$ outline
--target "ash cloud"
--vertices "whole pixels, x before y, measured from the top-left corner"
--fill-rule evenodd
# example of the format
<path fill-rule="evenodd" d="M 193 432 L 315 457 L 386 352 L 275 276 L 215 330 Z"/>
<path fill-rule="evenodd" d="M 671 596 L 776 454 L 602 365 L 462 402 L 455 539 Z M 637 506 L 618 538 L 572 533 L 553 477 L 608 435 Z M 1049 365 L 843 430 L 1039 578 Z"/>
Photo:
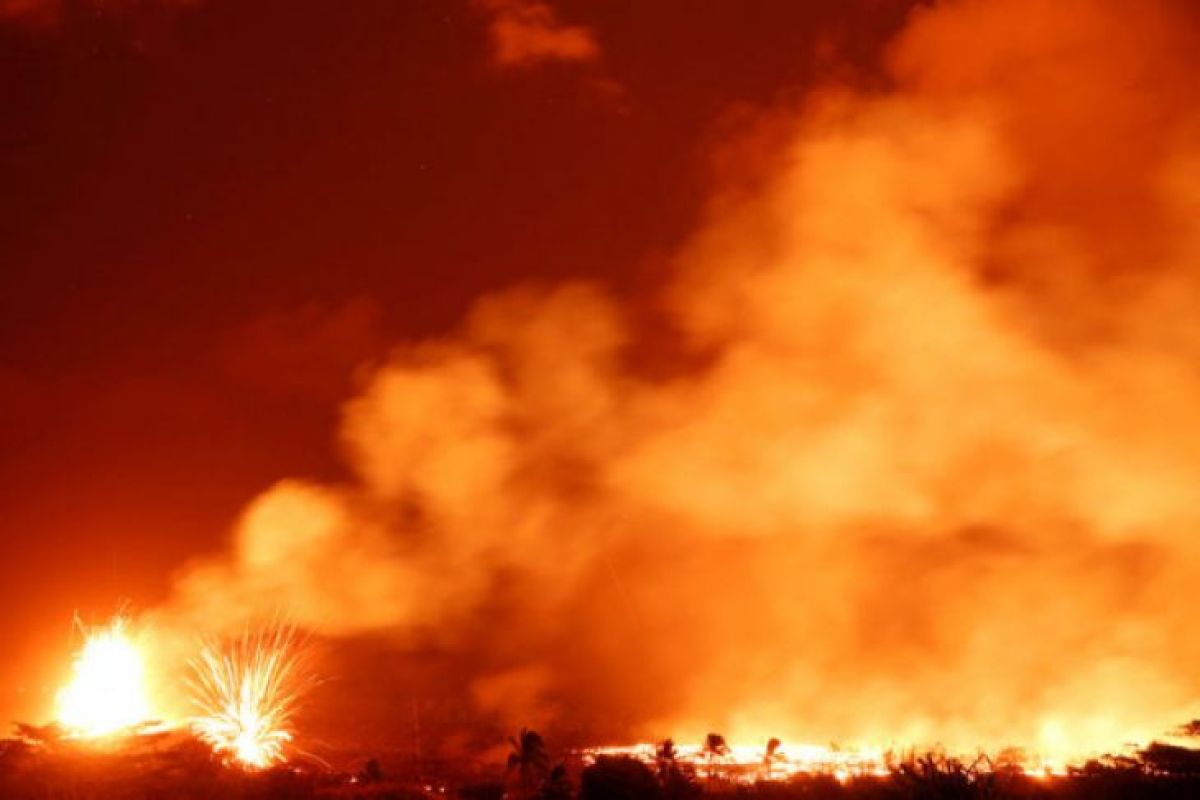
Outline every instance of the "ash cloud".
<path fill-rule="evenodd" d="M 286 480 L 253 501 L 236 530 L 229 555 L 188 568 L 164 616 L 222 626 L 287 607 L 297 623 L 323 637 L 377 636 L 457 656 L 480 709 L 519 722 L 572 727 L 594 737 L 694 736 L 716 729 L 735 737 L 1088 749 L 1154 736 L 1200 713 L 1200 640 L 1195 635 L 1200 469 L 1200 377 L 1197 373 L 1200 179 L 1194 21 L 1183 4 L 1076 0 L 964 1 L 918 11 L 889 51 L 887 92 L 828 86 L 797 107 L 769 114 L 789 135 L 752 161 L 769 165 L 753 190 L 716 191 L 707 220 L 680 253 L 652 324 L 599 284 L 520 287 L 481 300 L 455 334 L 399 347 L 345 406 L 340 440 L 355 478 L 338 486 Z M 648 371 L 640 358 L 651 329 L 677 331 L 677 364 Z"/>

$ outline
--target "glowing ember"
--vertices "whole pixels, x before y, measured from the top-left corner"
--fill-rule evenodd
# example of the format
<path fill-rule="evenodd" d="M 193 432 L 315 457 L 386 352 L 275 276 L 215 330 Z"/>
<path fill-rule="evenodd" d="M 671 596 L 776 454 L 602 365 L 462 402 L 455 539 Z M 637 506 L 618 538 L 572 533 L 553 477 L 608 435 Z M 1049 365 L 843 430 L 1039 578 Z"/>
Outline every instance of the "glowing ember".
<path fill-rule="evenodd" d="M 125 619 L 118 615 L 107 625 L 86 630 L 84 645 L 74 661 L 71 682 L 57 694 L 57 720 L 75 735 L 89 737 L 103 736 L 147 721 L 152 717 L 145 686 L 145 671 L 141 653 L 129 635 Z"/>
<path fill-rule="evenodd" d="M 189 681 L 193 703 L 199 712 L 192 720 L 193 731 L 216 751 L 248 767 L 264 768 L 285 760 L 284 747 L 292 740 L 291 721 L 297 702 L 307 685 L 301 670 L 302 650 L 291 627 L 279 626 L 256 635 L 246 634 L 229 644 L 207 643 L 192 664 L 193 675 Z"/>

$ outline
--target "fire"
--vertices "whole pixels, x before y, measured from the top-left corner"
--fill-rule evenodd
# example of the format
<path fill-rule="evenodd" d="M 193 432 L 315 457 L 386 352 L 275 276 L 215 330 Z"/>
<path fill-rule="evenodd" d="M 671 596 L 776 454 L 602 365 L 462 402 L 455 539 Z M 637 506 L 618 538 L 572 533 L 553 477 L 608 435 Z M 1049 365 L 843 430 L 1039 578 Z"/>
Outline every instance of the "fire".
<path fill-rule="evenodd" d="M 127 620 L 118 615 L 108 625 L 95 627 L 85 631 L 85 641 L 73 664 L 71 681 L 57 694 L 57 720 L 75 735 L 89 737 L 103 736 L 150 720 L 152 715 L 146 689 L 145 670 L 142 653 L 129 634 Z"/>
<path fill-rule="evenodd" d="M 247 507 L 224 555 L 191 563 L 179 577 L 167 611 L 224 624 L 280 606 L 296 610 L 298 624 L 334 638 L 430 629 L 463 647 L 453 668 L 486 714 L 507 718 L 573 708 L 583 729 L 623 722 L 632 730 L 761 719 L 781 734 L 856 742 L 943 743 L 953 753 L 1021 747 L 1028 768 L 1051 773 L 1200 715 L 1200 637 L 1194 635 L 1200 573 L 1200 376 L 1194 368 L 1200 345 L 1200 150 L 1197 146 L 1190 18 L 1127 2 L 976 1 L 925 8 L 888 48 L 878 90 L 820 86 L 794 110 L 781 102 L 714 159 L 727 177 L 644 299 L 598 281 L 523 287 L 479 298 L 459 328 L 398 346 L 345 406 L 338 437 L 348 470 L 335 483 L 283 479 Z M 198 657 L 198 731 L 228 758 L 259 767 L 281 760 L 291 737 L 294 660 L 289 637 L 276 635 Z M 879 759 L 795 748 L 785 758 L 846 775 Z M 706 752 L 701 765 L 740 762 L 783 773 L 789 762 Z M 511 636 L 477 636 L 478 608 Z"/>
<path fill-rule="evenodd" d="M 798 775 L 829 775 L 842 782 L 855 778 L 888 776 L 908 759 L 921 757 L 921 748 L 829 746 L 801 744 L 784 745 L 776 738 L 763 745 L 736 743 L 726 744 L 722 738 L 718 746 L 695 744 L 670 744 L 666 751 L 663 744 L 644 743 L 587 748 L 581 752 L 588 763 L 601 756 L 628 756 L 660 768 L 667 762 L 685 769 L 696 776 L 740 783 L 786 780 Z M 1066 775 L 1075 760 L 1057 760 L 1042 756 L 1029 756 L 1013 750 L 993 755 L 977 752 L 973 754 L 948 754 L 935 749 L 924 754 L 925 758 L 942 758 L 945 763 L 957 762 L 970 771 L 989 772 L 1003 769 L 1018 772 L 1033 778 L 1047 778 Z"/>
<path fill-rule="evenodd" d="M 777 739 L 764 746 L 737 743 L 727 745 L 723 743 L 717 748 L 694 744 L 672 744 L 667 758 L 676 764 L 686 766 L 700 776 L 718 774 L 725 778 L 741 782 L 761 780 L 784 780 L 798 774 L 828 774 L 843 781 L 853 777 L 887 774 L 890 754 L 878 748 L 837 748 L 806 744 L 781 747 Z M 601 756 L 628 756 L 653 765 L 664 760 L 663 746 L 647 743 L 632 745 L 596 747 L 583 751 L 588 761 Z"/>
<path fill-rule="evenodd" d="M 268 631 L 252 635 L 248 633 L 231 643 L 208 642 L 192 663 L 191 700 L 199 712 L 192 720 L 193 731 L 216 751 L 247 767 L 265 768 L 285 760 L 285 747 L 292 739 L 292 716 L 307 683 L 301 669 L 303 650 L 291 627 L 277 626 Z"/>

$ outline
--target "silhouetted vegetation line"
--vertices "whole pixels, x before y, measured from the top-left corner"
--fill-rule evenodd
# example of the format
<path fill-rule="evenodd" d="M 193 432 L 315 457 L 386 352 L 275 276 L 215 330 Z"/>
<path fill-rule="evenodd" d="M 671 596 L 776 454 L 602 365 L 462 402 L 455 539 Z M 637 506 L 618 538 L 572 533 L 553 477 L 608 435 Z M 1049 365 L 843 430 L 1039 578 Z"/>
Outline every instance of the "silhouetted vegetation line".
<path fill-rule="evenodd" d="M 483 779 L 466 763 L 456 775 L 453 766 L 434 778 L 401 778 L 378 758 L 365 759 L 356 769 L 340 772 L 304 764 L 251 773 L 222 763 L 206 745 L 184 732 L 151 733 L 133 730 L 100 746 L 70 740 L 58 727 L 19 725 L 13 738 L 0 741 L 0 797 L 4 800 L 264 800 L 416 800 L 426 798 L 473 800 L 692 800 L 705 796 L 770 800 L 1192 800 L 1200 798 L 1200 750 L 1155 742 L 1135 755 L 1094 760 L 1061 777 L 1032 777 L 1002 758 L 965 761 L 939 753 L 914 754 L 892 765 L 889 775 L 857 777 L 842 782 L 828 774 L 810 774 L 749 783 L 739 782 L 728 761 L 729 749 L 723 737 L 713 733 L 704 740 L 702 773 L 679 759 L 673 740 L 662 741 L 650 763 L 628 756 L 601 756 L 586 764 L 568 752 L 557 762 L 540 733 L 526 729 L 510 739 L 508 760 Z M 782 745 L 773 738 L 765 748 L 761 776 L 768 777 Z"/>

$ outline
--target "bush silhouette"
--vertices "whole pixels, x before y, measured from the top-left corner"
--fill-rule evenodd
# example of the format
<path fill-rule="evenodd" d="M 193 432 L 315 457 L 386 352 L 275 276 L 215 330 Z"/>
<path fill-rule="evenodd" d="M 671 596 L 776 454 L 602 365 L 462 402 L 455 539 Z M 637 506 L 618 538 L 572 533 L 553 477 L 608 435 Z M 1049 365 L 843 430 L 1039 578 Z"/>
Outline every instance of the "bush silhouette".
<path fill-rule="evenodd" d="M 639 760 L 629 757 L 599 756 L 595 763 L 584 770 L 581 777 L 580 800 L 662 800 L 662 790 L 652 770 Z"/>

